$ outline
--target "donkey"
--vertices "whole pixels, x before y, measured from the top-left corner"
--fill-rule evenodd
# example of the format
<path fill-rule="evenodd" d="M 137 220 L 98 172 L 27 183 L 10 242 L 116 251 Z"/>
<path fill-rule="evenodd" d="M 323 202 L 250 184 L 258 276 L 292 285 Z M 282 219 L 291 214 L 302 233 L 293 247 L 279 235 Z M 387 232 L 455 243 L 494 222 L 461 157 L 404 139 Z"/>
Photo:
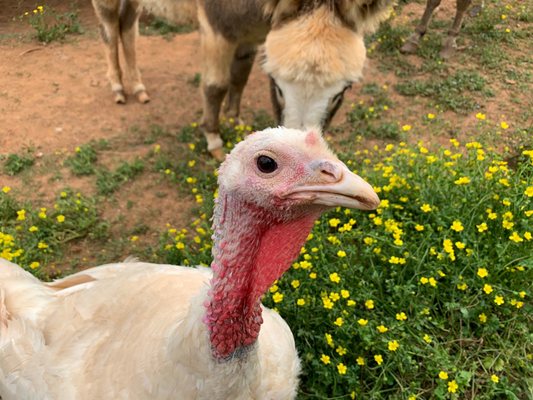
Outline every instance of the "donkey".
<path fill-rule="evenodd" d="M 452 28 L 448 31 L 448 36 L 439 55 L 444 59 L 449 59 L 454 53 L 457 48 L 456 40 L 461 28 L 462 22 L 466 11 L 473 0 L 456 0 L 456 13 Z M 413 54 L 417 51 L 420 39 L 424 36 L 427 30 L 429 22 L 433 12 L 440 4 L 442 0 L 427 0 L 426 7 L 421 20 L 415 29 L 415 31 L 407 40 L 400 50 L 403 54 Z"/>
<path fill-rule="evenodd" d="M 195 15 L 199 25 L 202 60 L 202 85 L 203 111 L 201 127 L 207 141 L 208 149 L 214 157 L 220 160 L 224 157 L 223 144 L 219 131 L 219 116 L 222 103 L 226 96 L 225 112 L 228 117 L 238 119 L 242 93 L 248 79 L 259 45 L 264 44 L 261 65 L 270 78 L 271 97 L 278 124 L 292 128 L 315 127 L 325 129 L 341 105 L 345 91 L 361 78 L 366 55 L 363 37 L 365 33 L 375 30 L 378 24 L 390 14 L 394 0 L 91 0 L 102 27 L 102 36 L 105 43 L 108 65 L 108 76 L 117 103 L 126 103 L 118 57 L 118 43 L 122 42 L 127 73 L 133 82 L 133 91 L 140 102 L 148 102 L 149 98 L 136 64 L 135 47 L 139 16 L 143 6 L 155 15 L 173 22 L 190 21 Z"/>

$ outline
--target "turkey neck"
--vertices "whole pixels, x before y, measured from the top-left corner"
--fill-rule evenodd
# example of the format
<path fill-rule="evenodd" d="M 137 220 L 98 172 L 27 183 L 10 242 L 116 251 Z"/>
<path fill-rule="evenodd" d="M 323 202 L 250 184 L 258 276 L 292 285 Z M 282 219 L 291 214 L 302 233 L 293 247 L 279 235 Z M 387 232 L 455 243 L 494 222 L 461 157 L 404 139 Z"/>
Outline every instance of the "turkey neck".
<path fill-rule="evenodd" d="M 261 314 L 261 297 L 266 291 L 289 267 L 298 254 L 321 210 L 317 209 L 304 212 L 300 210 L 269 210 L 246 201 L 234 194 L 225 194 L 221 187 L 214 211 L 213 260 L 212 264 L 213 276 L 205 305 L 206 310 L 204 320 L 208 329 L 213 356 L 219 360 L 242 358 L 256 341 L 263 321 Z"/>

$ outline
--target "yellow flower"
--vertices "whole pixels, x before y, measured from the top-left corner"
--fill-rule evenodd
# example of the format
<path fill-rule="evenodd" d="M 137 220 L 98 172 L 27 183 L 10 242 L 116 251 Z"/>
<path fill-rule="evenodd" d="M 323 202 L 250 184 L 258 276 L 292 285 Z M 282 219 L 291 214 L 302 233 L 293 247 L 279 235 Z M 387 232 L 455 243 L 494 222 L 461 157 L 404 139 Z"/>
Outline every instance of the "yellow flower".
<path fill-rule="evenodd" d="M 131 237 L 130 240 L 132 242 L 134 242 L 138 240 L 139 238 L 139 237 L 135 235 Z"/>
<path fill-rule="evenodd" d="M 383 359 L 382 355 L 378 354 L 376 355 L 374 355 L 374 359 L 378 365 L 381 365 L 383 363 Z"/>
<path fill-rule="evenodd" d="M 305 300 L 303 298 L 299 298 L 297 301 L 297 305 L 300 306 L 306 305 L 305 304 Z"/>
<path fill-rule="evenodd" d="M 343 355 L 347 354 L 347 349 L 341 346 L 340 346 L 338 347 L 337 347 L 336 351 L 339 355 L 343 356 Z"/>
<path fill-rule="evenodd" d="M 476 118 L 480 120 L 484 120 L 486 119 L 486 115 L 482 113 L 477 113 L 476 116 Z"/>
<path fill-rule="evenodd" d="M 347 370 L 347 368 L 343 363 L 339 363 L 337 366 L 338 373 L 341 375 L 342 375 L 346 374 Z"/>
<path fill-rule="evenodd" d="M 478 232 L 482 233 L 483 232 L 488 230 L 488 228 L 487 224 L 483 222 L 484 223 L 482 223 L 478 225 L 476 225 L 476 226 L 478 230 Z"/>
<path fill-rule="evenodd" d="M 499 382 L 499 377 L 497 375 L 493 374 L 492 374 L 490 379 L 491 379 L 492 382 L 497 383 Z"/>
<path fill-rule="evenodd" d="M 479 277 L 484 278 L 488 276 L 489 275 L 487 269 L 485 268 L 478 268 L 477 274 Z"/>
<path fill-rule="evenodd" d="M 505 130 L 509 128 L 509 126 L 507 122 L 503 121 L 500 123 L 500 127 Z"/>
<path fill-rule="evenodd" d="M 338 317 L 334 322 L 334 324 L 340 327 L 342 326 L 344 322 L 343 319 L 344 318 Z"/>
<path fill-rule="evenodd" d="M 341 293 L 341 297 L 346 299 L 347 298 L 350 296 L 350 292 L 348 290 L 342 289 L 340 293 Z"/>
<path fill-rule="evenodd" d="M 432 338 L 427 334 L 426 333 L 423 337 L 423 339 L 426 343 L 430 344 L 432 342 Z"/>
<path fill-rule="evenodd" d="M 284 295 L 279 292 L 277 292 L 273 294 L 272 298 L 274 302 L 275 303 L 279 303 L 283 301 L 283 299 Z"/>
<path fill-rule="evenodd" d="M 334 342 L 331 334 L 327 333 L 326 332 L 325 336 L 327 344 L 331 347 L 335 346 L 334 345 Z"/>
<path fill-rule="evenodd" d="M 389 351 L 396 351 L 399 347 L 399 343 L 395 340 L 388 342 L 388 347 Z"/>
<path fill-rule="evenodd" d="M 425 285 L 426 284 L 430 281 L 429 280 L 427 277 L 421 277 L 420 279 L 420 283 Z"/>
<path fill-rule="evenodd" d="M 27 230 L 30 232 L 35 232 L 39 230 L 38 227 L 34 226 L 32 226 Z"/>
<path fill-rule="evenodd" d="M 335 283 L 339 283 L 341 280 L 340 275 L 339 277 L 338 273 L 334 272 L 329 275 L 330 280 Z"/>
<path fill-rule="evenodd" d="M 57 219 L 58 223 L 63 223 L 65 220 L 65 216 L 63 215 L 58 215 L 56 219 Z"/>
<path fill-rule="evenodd" d="M 296 289 L 297 288 L 300 286 L 300 281 L 298 280 L 295 280 L 291 281 L 291 286 Z"/>
<path fill-rule="evenodd" d="M 365 301 L 365 307 L 368 309 L 373 309 L 374 307 L 374 301 L 370 299 Z"/>
<path fill-rule="evenodd" d="M 510 237 L 509 235 L 509 239 L 514 242 L 516 243 L 523 242 L 524 240 L 515 230 Z"/>
<path fill-rule="evenodd" d="M 523 192 L 527 195 L 525 196 L 532 197 L 533 197 L 533 186 L 528 186 L 530 187 L 526 188 L 525 192 Z"/>
<path fill-rule="evenodd" d="M 383 325 L 379 325 L 376 329 L 377 329 L 379 333 L 386 333 L 389 329 Z"/>
<path fill-rule="evenodd" d="M 463 176 L 453 182 L 457 185 L 463 185 L 467 184 L 471 182 L 470 178 Z"/>
<path fill-rule="evenodd" d="M 464 283 L 458 284 L 457 283 L 457 288 L 460 290 L 464 291 L 467 290 L 468 286 L 467 284 L 463 282 Z"/>
<path fill-rule="evenodd" d="M 458 385 L 455 380 L 451 380 L 453 381 L 448 382 L 448 392 L 452 393 L 456 393 L 457 389 L 458 389 Z"/>
<path fill-rule="evenodd" d="M 2 191 L 2 192 L 6 194 L 10 191 L 11 191 L 11 188 L 8 186 L 3 186 Z"/>
<path fill-rule="evenodd" d="M 48 248 L 48 245 L 47 244 L 43 242 L 39 242 L 38 244 L 38 248 L 40 249 L 44 249 Z"/>
<path fill-rule="evenodd" d="M 340 250 L 337 252 L 337 256 L 340 258 L 346 257 L 346 252 L 342 250 Z"/>
<path fill-rule="evenodd" d="M 489 284 L 485 284 L 483 288 L 483 291 L 487 294 L 488 294 L 492 293 L 493 289 L 491 285 Z"/>
<path fill-rule="evenodd" d="M 415 226 L 415 230 L 421 232 L 419 231 L 424 231 L 425 227 L 423 225 L 417 224 Z"/>
<path fill-rule="evenodd" d="M 364 319 L 360 319 L 357 321 L 359 325 L 364 326 L 366 326 L 368 324 L 368 320 Z"/>
<path fill-rule="evenodd" d="M 407 320 L 407 316 L 406 315 L 404 312 L 401 312 L 396 314 L 396 319 L 400 321 L 404 321 Z"/>
<path fill-rule="evenodd" d="M 22 210 L 17 211 L 17 220 L 20 221 L 24 221 L 26 218 L 26 212 L 23 208 Z"/>
<path fill-rule="evenodd" d="M 435 278 L 431 277 L 429 279 L 429 283 L 432 287 L 436 287 L 437 286 L 437 282 Z"/>
<path fill-rule="evenodd" d="M 365 365 L 365 359 L 363 357 L 359 356 L 358 358 L 357 356 L 356 362 L 358 365 L 363 366 Z"/>
<path fill-rule="evenodd" d="M 403 131 L 406 132 L 412 129 L 412 126 L 407 124 L 405 125 L 403 125 L 402 128 Z"/>
<path fill-rule="evenodd" d="M 36 261 L 35 261 L 31 263 L 30 266 L 31 269 L 35 269 L 39 267 L 40 265 L 40 263 Z"/>
<path fill-rule="evenodd" d="M 425 203 L 420 207 L 423 212 L 428 213 L 428 212 L 432 211 L 432 209 L 430 205 L 426 203 Z"/>
<path fill-rule="evenodd" d="M 333 218 L 329 220 L 329 225 L 332 227 L 337 227 L 340 223 L 341 221 L 340 220 L 336 218 Z"/>
<path fill-rule="evenodd" d="M 504 296 L 496 296 L 494 300 L 494 303 L 498 305 L 501 305 L 505 303 L 505 301 L 503 297 Z"/>
<path fill-rule="evenodd" d="M 322 354 L 320 358 L 321 361 L 326 365 L 330 364 L 331 360 L 330 362 L 330 357 L 326 355 Z"/>
<path fill-rule="evenodd" d="M 445 380 L 449 379 L 448 378 L 448 373 L 444 371 L 440 371 L 438 375 L 440 379 Z"/>
<path fill-rule="evenodd" d="M 452 226 L 449 228 L 457 232 L 460 232 L 464 230 L 464 228 L 461 222 L 457 220 L 455 220 L 454 222 L 453 220 Z"/>
<path fill-rule="evenodd" d="M 317 274 L 315 272 L 311 272 L 309 275 L 310 280 L 311 279 L 315 279 L 317 278 Z"/>
<path fill-rule="evenodd" d="M 431 120 L 435 118 L 435 114 L 432 113 L 428 113 L 427 116 L 427 118 Z"/>
<path fill-rule="evenodd" d="M 487 319 L 487 318 L 486 314 L 482 313 L 478 316 L 480 322 L 482 323 L 486 323 Z"/>

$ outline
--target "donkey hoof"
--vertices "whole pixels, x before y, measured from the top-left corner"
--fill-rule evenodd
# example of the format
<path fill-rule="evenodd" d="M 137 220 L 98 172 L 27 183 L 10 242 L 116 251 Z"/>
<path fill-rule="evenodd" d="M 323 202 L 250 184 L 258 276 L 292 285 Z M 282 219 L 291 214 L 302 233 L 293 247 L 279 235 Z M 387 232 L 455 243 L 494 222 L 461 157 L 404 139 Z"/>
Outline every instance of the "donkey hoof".
<path fill-rule="evenodd" d="M 126 97 L 124 92 L 122 91 L 116 91 L 114 100 L 116 104 L 126 104 Z"/>
<path fill-rule="evenodd" d="M 226 155 L 222 147 L 218 147 L 220 148 L 216 148 L 209 151 L 213 158 L 214 158 L 219 162 L 223 162 L 225 159 Z"/>
<path fill-rule="evenodd" d="M 145 104 L 149 102 L 150 100 L 150 98 L 146 92 L 147 91 L 140 91 L 136 93 L 136 96 L 139 103 Z"/>

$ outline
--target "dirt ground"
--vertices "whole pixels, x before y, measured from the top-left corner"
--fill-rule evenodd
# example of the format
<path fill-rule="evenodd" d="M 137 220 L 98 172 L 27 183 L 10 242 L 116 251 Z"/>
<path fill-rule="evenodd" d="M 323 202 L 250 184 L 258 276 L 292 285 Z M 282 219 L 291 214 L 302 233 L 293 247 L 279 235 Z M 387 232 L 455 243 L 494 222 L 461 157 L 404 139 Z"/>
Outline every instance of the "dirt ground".
<path fill-rule="evenodd" d="M 138 57 L 141 70 L 152 101 L 145 105 L 138 104 L 131 96 L 125 106 L 115 106 L 106 76 L 106 64 L 97 24 L 90 2 L 80 2 L 77 6 L 84 31 L 83 35 L 69 36 L 66 43 L 54 42 L 46 46 L 28 38 L 29 26 L 18 19 L 25 11 L 32 10 L 38 2 L 27 0 L 0 0 L 0 36 L 8 39 L 0 41 L 0 147 L 0 153 L 18 152 L 25 147 L 34 147 L 44 154 L 70 150 L 91 140 L 107 138 L 117 132 L 125 132 L 132 127 L 144 127 L 151 124 L 179 127 L 198 120 L 201 109 L 199 89 L 190 83 L 200 69 L 198 32 L 171 37 L 153 36 L 140 36 L 138 42 Z M 271 113 L 267 78 L 256 63 L 245 91 L 243 102 L 243 116 L 245 120 L 250 111 L 263 109 Z M 383 75 L 370 59 L 364 74 L 373 80 L 391 86 L 396 82 L 392 74 Z M 69 10 L 64 1 L 52 0 L 45 3 L 61 12 Z M 345 103 L 345 107 L 357 99 L 358 85 L 354 86 Z M 415 4 L 408 7 L 405 14 L 418 13 L 421 5 Z M 340 110 L 333 125 L 344 120 L 345 110 Z M 453 9 L 440 11 L 451 14 Z"/>

